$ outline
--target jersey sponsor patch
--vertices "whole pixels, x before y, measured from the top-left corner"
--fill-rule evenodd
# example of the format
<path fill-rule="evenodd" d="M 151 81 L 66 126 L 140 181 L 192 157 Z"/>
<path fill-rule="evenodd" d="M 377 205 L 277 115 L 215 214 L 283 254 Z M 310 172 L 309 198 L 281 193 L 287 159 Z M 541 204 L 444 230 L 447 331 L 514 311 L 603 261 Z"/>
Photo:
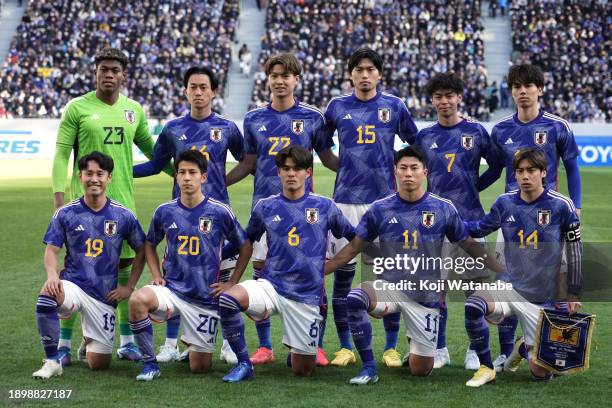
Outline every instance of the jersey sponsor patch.
<path fill-rule="evenodd" d="M 117 221 L 109 220 L 105 220 L 104 223 L 104 232 L 108 237 L 112 237 L 116 235 L 117 233 Z"/>
<path fill-rule="evenodd" d="M 382 123 L 386 123 L 390 122 L 391 118 L 390 119 L 391 113 L 391 112 L 390 108 L 379 108 L 378 111 L 378 118 Z"/>
<path fill-rule="evenodd" d="M 124 110 L 125 117 L 128 122 L 128 123 L 132 124 L 136 122 L 135 114 L 133 110 Z"/>
<path fill-rule="evenodd" d="M 549 210 L 538 210 L 537 213 L 537 221 L 539 225 L 544 227 L 545 226 L 549 225 L 551 220 L 551 211 Z"/>
<path fill-rule="evenodd" d="M 461 137 L 461 143 L 462 147 L 466 150 L 470 150 L 473 148 L 474 144 L 473 139 L 474 141 L 474 137 L 471 135 L 466 134 L 462 134 Z"/>
<path fill-rule="evenodd" d="M 427 228 L 432 228 L 435 223 L 435 212 L 431 211 L 423 211 L 422 214 L 422 225 Z"/>
<path fill-rule="evenodd" d="M 304 131 L 304 120 L 292 120 L 291 124 L 293 133 L 297 135 L 299 135 L 303 133 Z"/>
<path fill-rule="evenodd" d="M 318 222 L 319 218 L 319 212 L 318 208 L 307 208 L 306 211 L 306 221 L 310 224 L 315 224 Z"/>
<path fill-rule="evenodd" d="M 222 129 L 220 128 L 211 128 L 210 131 L 210 138 L 213 142 L 218 143 L 222 140 Z"/>
<path fill-rule="evenodd" d="M 199 220 L 199 231 L 205 234 L 209 234 L 212 228 L 212 219 L 208 217 L 200 217 Z"/>
<path fill-rule="evenodd" d="M 547 131 L 545 130 L 536 130 L 534 134 L 534 143 L 539 146 L 545 145 L 547 142 Z"/>

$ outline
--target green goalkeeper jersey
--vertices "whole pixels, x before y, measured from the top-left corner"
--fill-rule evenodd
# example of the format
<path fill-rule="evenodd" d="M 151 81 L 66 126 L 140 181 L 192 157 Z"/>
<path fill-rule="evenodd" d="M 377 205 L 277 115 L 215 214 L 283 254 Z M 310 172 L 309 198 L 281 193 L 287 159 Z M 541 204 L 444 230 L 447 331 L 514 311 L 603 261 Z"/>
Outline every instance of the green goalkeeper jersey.
<path fill-rule="evenodd" d="M 74 155 L 73 173 L 70 184 L 71 200 L 83 195 L 82 185 L 79 181 L 77 163 L 80 158 L 93 151 L 99 151 L 112 157 L 114 161 L 114 168 L 111 182 L 108 186 L 107 195 L 135 212 L 133 176 L 133 145 L 135 144 L 146 154 L 151 154 L 153 143 L 141 104 L 121 94 L 113 105 L 108 105 L 97 98 L 96 92 L 92 91 L 71 101 L 67 104 L 63 113 L 58 132 L 53 170 L 53 192 L 64 192 L 67 173 L 67 160 L 72 150 Z"/>

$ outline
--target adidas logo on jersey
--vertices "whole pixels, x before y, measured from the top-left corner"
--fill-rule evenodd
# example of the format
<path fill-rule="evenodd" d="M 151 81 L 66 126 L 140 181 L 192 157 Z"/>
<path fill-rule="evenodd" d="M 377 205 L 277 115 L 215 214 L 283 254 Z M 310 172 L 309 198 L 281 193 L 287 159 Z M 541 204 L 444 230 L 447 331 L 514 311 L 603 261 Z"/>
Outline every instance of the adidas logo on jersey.
<path fill-rule="evenodd" d="M 392 224 L 397 224 L 398 222 L 396 218 L 397 217 L 394 217 L 387 223 Z"/>
<path fill-rule="evenodd" d="M 505 141 L 504 145 L 505 143 L 505 145 L 512 144 L 514 143 L 512 139 L 510 138 L 509 138 Z"/>
<path fill-rule="evenodd" d="M 184 134 L 177 140 L 187 140 L 187 138 L 185 134 Z"/>
<path fill-rule="evenodd" d="M 267 131 L 267 127 L 266 129 L 265 125 L 263 125 L 257 130 L 261 132 L 263 131 Z"/>
<path fill-rule="evenodd" d="M 100 118 L 98 114 L 96 113 L 94 113 L 91 117 L 90 119 L 93 120 L 99 120 Z"/>
<path fill-rule="evenodd" d="M 515 217 L 514 219 L 513 215 L 512 215 L 506 219 L 506 222 L 510 223 L 511 222 L 515 222 Z"/>
<path fill-rule="evenodd" d="M 351 113 L 347 113 L 343 118 L 344 119 L 352 119 L 351 115 L 349 114 Z"/>
<path fill-rule="evenodd" d="M 280 216 L 279 215 L 275 215 L 272 221 L 275 222 L 280 222 L 282 220 Z"/>
<path fill-rule="evenodd" d="M 438 147 L 438 146 L 435 141 L 430 147 L 430 149 L 437 149 Z"/>
<path fill-rule="evenodd" d="M 178 228 L 175 222 L 174 222 L 167 228 L 172 229 L 176 229 Z"/>
<path fill-rule="evenodd" d="M 85 231 L 84 227 L 81 225 L 80 225 L 74 229 L 76 230 L 74 231 Z"/>

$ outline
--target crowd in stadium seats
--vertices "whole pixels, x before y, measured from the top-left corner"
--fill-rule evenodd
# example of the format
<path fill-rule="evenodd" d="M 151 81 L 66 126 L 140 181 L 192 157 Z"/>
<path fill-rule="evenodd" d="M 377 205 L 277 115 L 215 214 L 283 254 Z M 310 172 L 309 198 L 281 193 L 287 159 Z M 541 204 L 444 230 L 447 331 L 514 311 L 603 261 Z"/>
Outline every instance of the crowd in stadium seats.
<path fill-rule="evenodd" d="M 612 48 L 612 21 L 611 17 L 612 7 L 607 0 L 594 0 L 553 2 L 514 0 L 510 11 L 513 34 L 513 62 L 529 62 L 540 66 L 546 74 L 546 81 L 543 102 L 543 109 L 575 122 L 589 121 L 602 122 L 612 120 L 612 78 L 610 74 L 610 52 Z"/>
<path fill-rule="evenodd" d="M 351 88 L 346 71 L 348 56 L 358 47 L 369 46 L 380 52 L 385 60 L 383 86 L 387 91 L 403 98 L 415 118 L 431 119 L 435 114 L 422 88 L 433 73 L 453 70 L 459 73 L 467 83 L 463 111 L 480 120 L 488 120 L 490 113 L 485 95 L 487 84 L 487 73 L 485 65 L 479 0 L 390 1 L 386 0 L 343 0 L 332 2 L 320 2 L 312 0 L 270 0 L 267 14 L 267 34 L 262 40 L 262 52 L 259 59 L 260 69 L 256 74 L 251 106 L 259 105 L 268 98 L 262 64 L 272 54 L 278 52 L 293 52 L 301 60 L 304 70 L 299 99 L 323 109 L 333 96 L 348 92 Z"/>
<path fill-rule="evenodd" d="M 121 48 L 129 57 L 127 95 L 141 103 L 150 117 L 166 117 L 185 113 L 187 106 L 182 91 L 182 74 L 192 64 L 210 65 L 219 74 L 222 88 L 226 85 L 226 73 L 231 62 L 232 45 L 239 12 L 239 0 L 165 0 L 155 1 L 147 0 L 135 3 L 106 0 L 58 1 L 41 0 L 30 3 L 11 45 L 11 49 L 0 70 L 0 99 L 9 116 L 18 117 L 60 117 L 61 109 L 70 99 L 94 89 L 93 55 L 105 45 Z M 215 108 L 219 110 L 223 103 L 220 98 Z"/>

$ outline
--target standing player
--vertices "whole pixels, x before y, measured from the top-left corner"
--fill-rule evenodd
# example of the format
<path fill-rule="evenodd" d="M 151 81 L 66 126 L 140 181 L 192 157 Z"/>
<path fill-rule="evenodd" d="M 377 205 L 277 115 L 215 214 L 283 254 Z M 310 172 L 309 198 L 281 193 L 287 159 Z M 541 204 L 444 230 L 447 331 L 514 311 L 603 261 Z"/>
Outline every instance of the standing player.
<path fill-rule="evenodd" d="M 282 193 L 260 200 L 253 209 L 247 230 L 248 242 L 260 240 L 265 231 L 267 237 L 268 251 L 265 265 L 258 280 L 247 280 L 222 292 L 219 301 L 219 310 L 224 334 L 240 361 L 223 380 L 227 382 L 237 382 L 252 378 L 253 370 L 245 341 L 242 311 L 257 321 L 279 313 L 283 327 L 283 343 L 291 348 L 290 363 L 294 374 L 300 376 L 310 375 L 315 367 L 321 319 L 319 308 L 324 290 L 324 267 L 327 235 L 330 231 L 336 236 L 352 239 L 355 231 L 331 200 L 308 192 L 306 184 L 312 173 L 313 158 L 311 153 L 300 145 L 293 145 L 280 150 L 275 159 L 282 185 Z M 241 256 L 235 272 L 228 284 L 220 284 L 220 291 L 238 282 L 244 270 Z"/>
<path fill-rule="evenodd" d="M 239 161 L 243 159 L 244 144 L 242 135 L 235 123 L 212 111 L 211 103 L 219 88 L 218 79 L 208 67 L 190 67 L 184 75 L 183 82 L 190 107 L 190 114 L 169 121 L 164 127 L 154 147 L 152 161 L 134 166 L 134 177 L 143 177 L 157 174 L 181 153 L 187 150 L 196 150 L 203 154 L 208 163 L 207 182 L 202 184 L 203 194 L 225 204 L 229 204 L 225 175 L 226 161 L 228 151 Z M 157 356 L 157 362 L 167 362 L 179 359 L 178 340 L 180 321 L 180 314 L 168 320 L 165 344 L 160 347 L 160 352 Z M 235 258 L 222 261 L 221 270 L 221 280 L 226 282 L 235 264 Z M 225 340 L 221 352 L 221 360 L 236 364 L 236 359 Z M 175 179 L 172 197 L 176 198 L 181 194 Z"/>
<path fill-rule="evenodd" d="M 417 129 L 402 99 L 380 91 L 378 87 L 382 70 L 382 58 L 371 49 L 361 48 L 352 54 L 348 63 L 348 71 L 355 91 L 351 94 L 332 98 L 325 112 L 326 125 L 330 142 L 334 132 L 338 131 L 339 147 L 339 161 L 333 198 L 345 216 L 353 225 L 357 224 L 372 202 L 390 194 L 395 190 L 395 181 L 393 173 L 394 147 L 395 136 L 399 135 L 400 139 L 407 141 L 417 133 Z M 332 299 L 334 318 L 342 350 L 336 352 L 332 365 L 343 366 L 356 362 L 350 339 L 346 301 L 356 269 L 356 259 L 336 271 Z M 401 355 L 395 350 L 399 331 L 399 313 L 385 317 L 384 322 L 387 338 L 383 360 L 388 366 L 401 367 Z M 346 245 L 347 241 L 330 238 L 329 255 L 332 256 Z"/>
<path fill-rule="evenodd" d="M 426 157 L 428 172 L 428 191 L 453 202 L 462 220 L 468 221 L 481 219 L 485 214 L 479 199 L 479 191 L 484 190 L 498 178 L 503 165 L 489 135 L 482 125 L 462 118 L 458 115 L 458 108 L 462 100 L 464 83 L 454 72 L 437 74 L 429 80 L 425 88 L 437 113 L 437 122 L 429 127 L 422 129 L 411 143 L 419 147 Z M 438 339 L 434 368 L 439 368 L 450 364 L 450 357 L 446 343 L 446 324 L 448 313 L 444 299 L 442 299 L 439 324 Z M 465 360 L 466 369 L 477 370 L 480 365 L 474 351 L 468 348 Z M 488 271 L 474 269 L 461 275 L 462 279 L 482 279 L 488 277 Z M 445 256 L 454 258 L 465 255 L 457 245 L 445 244 L 444 248 Z M 482 158 L 486 159 L 489 169 L 479 177 L 480 164 Z M 444 270 L 442 278 L 448 279 L 452 271 Z M 482 237 L 479 241 L 486 244 Z"/>
<path fill-rule="evenodd" d="M 363 362 L 363 367 L 359 374 L 350 380 L 350 384 L 363 385 L 379 382 L 371 345 L 372 329 L 368 314 L 380 319 L 387 313 L 399 313 L 403 315 L 410 344 L 409 368 L 413 376 L 427 376 L 432 371 L 436 349 L 440 291 L 421 289 L 421 282 L 438 282 L 439 277 L 443 242 L 445 238 L 461 246 L 472 256 L 480 259 L 497 271 L 501 271 L 501 266 L 495 261 L 487 261 L 485 249 L 469 237 L 456 208 L 451 202 L 425 190 L 423 186 L 427 173 L 424 155 L 416 147 L 410 146 L 399 151 L 395 159 L 395 173 L 398 183 L 398 192 L 375 202 L 364 215 L 356 229 L 356 237 L 332 259 L 326 264 L 326 273 L 335 270 L 349 261 L 365 248 L 367 242 L 373 242 L 378 236 L 379 240 L 377 246 L 387 266 L 389 260 L 411 257 L 424 260 L 420 266 L 410 269 L 398 265 L 383 271 L 375 282 L 365 282 L 348 294 L 349 322 L 354 341 Z M 390 288 L 389 283 L 407 288 L 401 290 Z M 412 289 L 408 286 L 408 282 L 414 285 Z"/>
<path fill-rule="evenodd" d="M 76 176 L 81 183 L 85 195 L 56 210 L 44 239 L 46 246 L 44 261 L 47 279 L 39 295 L 36 306 L 36 317 L 39 333 L 46 357 L 43 368 L 33 373 L 33 377 L 43 379 L 61 375 L 63 371 L 58 348 L 60 327 L 58 315 L 67 316 L 76 311 L 82 313 L 83 331 L 87 349 L 86 357 L 89 367 L 95 370 L 108 368 L 111 361 L 114 336 L 116 302 L 129 297 L 136 284 L 144 266 L 143 246 L 145 237 L 141 227 L 133 212 L 106 196 L 106 188 L 111 181 L 114 164 L 112 158 L 98 152 L 93 152 L 78 159 Z M 127 286 L 117 286 L 121 248 L 125 240 L 138 254 Z M 63 270 L 58 274 L 57 265 L 60 249 L 66 244 L 66 254 Z"/>
<path fill-rule="evenodd" d="M 137 145 L 144 153 L 150 155 L 153 144 L 142 107 L 135 101 L 119 93 L 126 80 L 128 58 L 120 50 L 113 48 L 105 48 L 95 55 L 96 75 L 96 90 L 74 99 L 65 106 L 59 128 L 53 165 L 53 189 L 56 209 L 64 205 L 64 195 L 69 157 L 74 152 L 74 167 L 70 188 L 73 199 L 83 194 L 77 176 L 76 164 L 80 158 L 93 151 L 100 151 L 112 157 L 115 163 L 114 178 L 108 189 L 108 196 L 135 212 L 132 171 L 133 155 L 133 144 Z M 118 357 L 137 361 L 142 357 L 134 342 L 127 317 L 127 301 L 119 303 L 117 312 L 120 330 L 120 347 L 117 351 Z M 68 320 L 62 320 L 59 347 L 61 363 L 67 366 L 71 361 L 71 345 L 72 331 L 76 318 L 76 314 Z M 129 276 L 134 253 L 128 246 L 124 244 L 119 265 L 119 285 L 125 285 Z M 79 358 L 83 357 L 84 350 L 80 348 Z"/>
<path fill-rule="evenodd" d="M 153 283 L 138 290 L 129 300 L 130 323 L 138 344 L 143 353 L 144 368 L 136 379 L 142 381 L 151 381 L 160 374 L 153 346 L 153 330 L 150 316 L 159 322 L 180 314 L 184 321 L 184 336 L 189 345 L 189 363 L 192 373 L 203 373 L 210 369 L 212 362 L 212 353 L 215 348 L 219 317 L 217 300 L 211 295 L 211 286 L 219 281 L 222 246 L 227 239 L 244 253 L 252 247 L 244 244 L 245 235 L 230 207 L 202 193 L 202 185 L 207 180 L 207 161 L 199 151 L 187 150 L 178 155 L 175 161 L 176 181 L 180 189 L 180 197 L 158 207 L 153 217 L 145 245 L 147 261 L 153 276 Z M 165 236 L 167 242 L 163 266 L 165 274 L 161 273 L 156 247 Z M 242 262 L 244 267 L 248 262 L 248 256 Z"/>
<path fill-rule="evenodd" d="M 324 126 L 325 122 L 323 115 L 319 110 L 296 100 L 294 94 L 300 80 L 301 66 L 296 57 L 290 54 L 277 54 L 266 60 L 265 71 L 273 100 L 265 107 L 255 109 L 248 112 L 244 120 L 245 150 L 245 159 L 227 174 L 227 184 L 231 185 L 255 171 L 254 189 L 252 207 L 263 198 L 280 193 L 282 189 L 275 162 L 275 158 L 282 149 L 291 145 L 299 145 L 310 151 L 315 150 L 326 167 L 336 170 L 337 159 L 332 152 L 333 141 L 325 136 Z M 264 319 L 256 325 L 259 339 L 259 347 L 251 358 L 253 364 L 264 364 L 274 362 L 269 319 Z M 260 240 L 254 243 L 253 261 L 254 279 L 258 278 L 264 265 L 267 250 L 265 234 Z M 322 348 L 323 335 L 319 337 L 321 342 L 317 354 L 317 364 L 324 366 L 328 364 L 327 356 Z M 327 313 L 326 296 L 321 309 L 324 318 L 323 331 Z M 313 191 L 313 182 L 310 176 L 306 181 L 306 191 Z"/>
<path fill-rule="evenodd" d="M 566 121 L 552 114 L 540 110 L 538 100 L 543 93 L 544 77 L 541 70 L 536 66 L 527 64 L 511 66 L 508 75 L 508 82 L 517 110 L 516 114 L 502 120 L 493 128 L 491 138 L 503 155 L 506 171 L 506 192 L 516 190 L 518 185 L 512 167 L 515 154 L 520 148 L 535 147 L 541 150 L 545 155 L 547 164 L 546 188 L 557 191 L 559 158 L 562 160 L 566 171 L 569 194 L 580 216 L 581 200 L 581 179 L 577 160 L 578 150 L 573 133 Z M 501 370 L 506 357 L 512 352 L 517 321 L 512 315 L 508 320 L 499 324 L 500 344 L 501 348 L 500 355 L 495 361 L 496 369 Z M 497 253 L 498 257 L 503 257 L 503 236 L 500 231 L 497 240 L 498 244 Z"/>
<path fill-rule="evenodd" d="M 566 298 L 570 314 L 576 312 L 581 306 L 579 300 L 583 282 L 582 269 L 582 246 L 580 240 L 580 226 L 577 210 L 571 200 L 543 185 L 543 179 L 548 180 L 548 166 L 544 153 L 538 148 L 528 148 L 517 151 L 513 163 L 514 177 L 520 189 L 501 195 L 492 206 L 491 211 L 481 220 L 468 223 L 471 236 L 482 237 L 500 228 L 506 243 L 504 250 L 509 279 L 513 286 L 513 290 L 492 292 L 480 291 L 470 296 L 465 303 L 465 326 L 482 366 L 465 385 L 476 388 L 495 379 L 496 374 L 489 350 L 489 330 L 482 317 L 493 323 L 502 321 L 509 316 L 515 316 L 520 320 L 524 336 L 517 343 L 504 365 L 505 370 L 515 371 L 523 358 L 528 359 L 527 350 L 533 347 L 537 322 L 542 308 L 557 308 L 562 307 L 557 300 Z M 558 292 L 559 272 L 564 248 L 567 259 L 567 298 Z M 552 378 L 551 372 L 529 360 L 529 367 L 535 380 L 546 380 Z"/>

